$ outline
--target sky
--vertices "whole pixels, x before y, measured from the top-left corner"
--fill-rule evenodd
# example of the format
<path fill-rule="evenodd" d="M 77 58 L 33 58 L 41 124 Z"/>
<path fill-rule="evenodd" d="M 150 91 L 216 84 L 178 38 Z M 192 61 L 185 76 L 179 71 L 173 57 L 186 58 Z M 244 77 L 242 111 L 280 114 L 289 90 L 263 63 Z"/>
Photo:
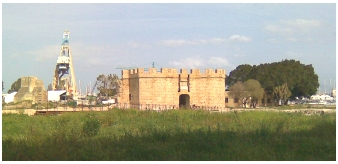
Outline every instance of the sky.
<path fill-rule="evenodd" d="M 60 53 L 64 30 L 70 31 L 69 44 L 72 52 L 74 69 L 77 84 L 83 92 L 88 84 L 93 86 L 99 74 L 116 74 L 121 78 L 121 70 L 116 67 L 136 67 L 151 68 L 154 61 L 156 69 L 165 68 L 190 69 L 198 67 L 203 73 L 205 69 L 225 69 L 228 74 L 239 65 L 244 64 L 256 65 L 281 61 L 287 59 L 293 59 L 307 65 L 311 63 L 319 79 L 320 87 L 319 91 L 329 93 L 336 80 L 336 3 L 274 3 L 270 4 L 264 3 L 168 3 L 161 4 L 145 3 L 129 3 L 125 4 L 113 3 L 104 4 L 100 3 L 56 3 L 52 4 L 44 3 L 2 3 L 2 79 L 5 88 L 2 93 L 7 93 L 12 83 L 22 76 L 36 76 L 43 81 L 46 89 L 53 79 L 56 61 Z"/>

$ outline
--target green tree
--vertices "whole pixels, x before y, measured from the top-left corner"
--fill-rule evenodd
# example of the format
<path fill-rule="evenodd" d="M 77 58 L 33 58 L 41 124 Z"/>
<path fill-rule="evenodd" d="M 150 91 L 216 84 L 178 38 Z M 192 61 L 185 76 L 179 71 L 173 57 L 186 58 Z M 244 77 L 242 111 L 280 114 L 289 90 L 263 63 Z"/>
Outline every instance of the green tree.
<path fill-rule="evenodd" d="M 233 98 L 234 99 L 238 99 L 242 104 L 244 108 L 246 108 L 247 100 L 249 99 L 248 94 L 245 89 L 245 86 L 243 82 L 239 81 L 237 81 L 237 82 L 229 87 L 229 97 Z"/>
<path fill-rule="evenodd" d="M 117 92 L 119 84 L 119 79 L 117 75 L 115 74 L 111 75 L 113 74 L 106 75 L 102 74 L 97 77 L 97 88 L 100 92 L 100 95 L 105 96 L 112 96 L 116 94 L 117 94 Z"/>
<path fill-rule="evenodd" d="M 261 85 L 259 81 L 253 79 L 249 79 L 244 83 L 245 89 L 245 90 L 247 93 L 247 95 L 250 99 L 250 107 L 256 108 L 257 105 L 259 100 L 261 100 L 263 98 L 264 90 Z"/>
<path fill-rule="evenodd" d="M 292 60 L 283 60 L 280 62 L 267 63 L 253 66 L 247 65 L 240 65 L 234 70 L 230 72 L 227 78 L 227 85 L 231 85 L 239 81 L 243 82 L 249 79 L 254 79 L 259 81 L 261 85 L 264 89 L 267 94 L 272 95 L 276 86 L 281 86 L 286 82 L 291 93 L 291 98 L 304 96 L 308 97 L 316 93 L 319 86 L 318 77 L 313 68 L 311 64 L 307 65 L 302 64 L 298 61 Z"/>
<path fill-rule="evenodd" d="M 8 93 L 17 92 L 21 87 L 21 78 L 20 78 L 12 84 L 10 90 L 9 88 Z"/>
<path fill-rule="evenodd" d="M 291 92 L 289 91 L 287 83 L 285 83 L 281 86 L 279 86 L 275 87 L 273 92 L 278 101 L 282 103 L 280 104 L 285 104 L 287 103 L 287 99 L 291 96 Z"/>
<path fill-rule="evenodd" d="M 226 79 L 226 85 L 231 86 L 237 82 L 238 81 L 244 82 L 245 81 L 249 79 L 250 79 L 250 74 L 252 70 L 252 66 L 247 64 L 243 64 L 245 65 L 240 65 L 236 67 L 236 69 L 230 72 Z"/>
<path fill-rule="evenodd" d="M 53 89 L 53 87 L 51 83 L 50 83 L 47 88 L 47 91 L 52 91 Z"/>

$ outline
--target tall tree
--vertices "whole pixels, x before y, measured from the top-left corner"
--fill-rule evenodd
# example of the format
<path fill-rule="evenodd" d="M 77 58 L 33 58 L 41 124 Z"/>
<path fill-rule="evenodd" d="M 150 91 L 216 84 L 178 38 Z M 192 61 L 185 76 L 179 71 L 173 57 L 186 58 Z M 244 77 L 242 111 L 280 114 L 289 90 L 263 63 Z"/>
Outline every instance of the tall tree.
<path fill-rule="evenodd" d="M 234 84 L 238 81 L 240 81 L 244 83 L 244 81 L 248 80 L 250 78 L 250 74 L 252 70 L 252 66 L 247 64 L 243 64 L 245 65 L 241 65 L 237 66 L 235 70 L 231 71 L 227 77 L 226 81 L 226 85 L 230 86 Z"/>
<path fill-rule="evenodd" d="M 20 78 L 12 84 L 10 90 L 9 88 L 8 93 L 17 92 L 21 87 L 21 78 Z"/>
<path fill-rule="evenodd" d="M 242 104 L 245 109 L 246 107 L 246 105 L 249 98 L 247 91 L 245 90 L 245 86 L 243 82 L 239 81 L 237 81 L 237 82 L 229 87 L 229 97 L 233 98 L 234 99 L 238 99 Z"/>
<path fill-rule="evenodd" d="M 277 62 L 261 64 L 257 66 L 243 65 L 238 66 L 237 68 L 229 73 L 229 77 L 227 79 L 227 84 L 231 85 L 239 81 L 245 81 L 249 79 L 253 79 L 258 80 L 264 89 L 267 94 L 272 95 L 275 87 L 280 86 L 287 82 L 288 87 L 291 92 L 291 98 L 304 96 L 308 97 L 316 93 L 319 86 L 318 77 L 313 68 L 311 64 L 307 65 L 302 64 L 298 61 L 292 60 L 282 60 L 281 62 Z"/>
<path fill-rule="evenodd" d="M 247 93 L 247 96 L 250 97 L 250 107 L 252 107 L 256 108 L 256 105 L 259 103 L 257 102 L 263 98 L 264 90 L 261 86 L 260 82 L 258 81 L 253 79 L 249 79 L 244 83 L 245 89 Z"/>
<path fill-rule="evenodd" d="M 287 99 L 291 96 L 291 92 L 289 91 L 287 83 L 285 83 L 281 86 L 279 86 L 275 87 L 273 92 L 278 101 L 282 103 L 280 104 L 285 104 L 287 103 Z"/>
<path fill-rule="evenodd" d="M 111 75 L 113 74 L 106 75 L 102 74 L 97 77 L 97 81 L 96 82 L 97 88 L 100 92 L 100 95 L 107 96 L 112 96 L 116 94 L 117 92 L 118 87 L 119 83 L 119 79 L 117 75 L 115 74 Z"/>

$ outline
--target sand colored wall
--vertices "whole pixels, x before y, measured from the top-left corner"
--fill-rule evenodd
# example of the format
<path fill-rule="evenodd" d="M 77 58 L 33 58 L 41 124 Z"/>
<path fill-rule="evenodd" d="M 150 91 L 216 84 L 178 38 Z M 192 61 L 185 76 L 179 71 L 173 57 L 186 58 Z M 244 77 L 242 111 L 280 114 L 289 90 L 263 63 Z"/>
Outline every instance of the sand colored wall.
<path fill-rule="evenodd" d="M 213 70 L 207 68 L 203 74 L 199 69 L 193 69 L 188 72 L 185 68 L 180 70 L 167 68 L 162 68 L 160 72 L 157 72 L 155 68 L 151 68 L 146 71 L 142 68 L 139 68 L 131 70 L 122 70 L 121 93 L 118 102 L 121 103 L 128 103 L 133 105 L 142 104 L 156 104 L 179 105 L 179 99 L 180 95 L 185 94 L 189 95 L 190 99 L 190 105 L 203 106 L 213 106 L 224 107 L 225 105 L 224 101 L 225 87 L 225 79 L 226 75 L 225 70 L 219 69 Z"/>
<path fill-rule="evenodd" d="M 15 103 L 20 101 L 27 100 L 33 100 L 33 103 L 46 102 L 47 100 L 47 93 L 45 89 L 44 90 L 44 86 L 43 82 L 36 77 L 32 76 L 28 76 L 30 77 L 21 77 L 21 87 L 16 95 L 15 94 L 14 101 Z"/>

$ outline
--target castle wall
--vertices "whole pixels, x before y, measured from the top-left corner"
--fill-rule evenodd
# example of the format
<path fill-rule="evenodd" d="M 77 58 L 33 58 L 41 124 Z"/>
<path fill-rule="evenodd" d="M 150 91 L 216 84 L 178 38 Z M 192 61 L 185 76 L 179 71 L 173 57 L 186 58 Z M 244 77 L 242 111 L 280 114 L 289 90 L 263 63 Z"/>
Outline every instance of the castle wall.
<path fill-rule="evenodd" d="M 47 92 L 45 91 L 43 82 L 36 77 L 32 76 L 28 76 L 30 77 L 21 77 L 21 87 L 16 95 L 15 94 L 14 101 L 15 103 L 20 101 L 27 100 L 33 100 L 33 104 L 34 103 L 44 102 L 47 101 Z"/>
<path fill-rule="evenodd" d="M 195 69 L 191 70 L 189 83 L 190 83 L 189 89 L 190 89 L 189 95 L 191 96 L 190 100 L 190 104 L 194 104 L 198 106 L 210 106 L 223 107 L 225 106 L 224 102 L 225 80 L 225 70 L 219 70 L 221 69 L 214 70 L 210 69 L 206 69 L 204 74 L 201 74 L 199 70 Z"/>
<path fill-rule="evenodd" d="M 178 90 L 178 75 L 176 70 L 172 69 L 162 69 L 162 72 L 156 72 L 156 70 L 152 68 L 148 70 L 150 71 L 149 72 L 145 73 L 144 72 L 137 77 L 139 80 L 139 92 L 140 104 L 176 104 L 176 97 Z"/>
<path fill-rule="evenodd" d="M 205 70 L 205 73 L 201 73 L 199 69 L 193 69 L 189 72 L 185 69 L 181 69 L 178 73 L 177 69 L 163 68 L 158 73 L 155 68 L 151 68 L 146 72 L 142 67 L 137 69 L 129 70 L 122 70 L 122 83 L 119 103 L 128 103 L 132 105 L 145 104 L 151 104 L 172 105 L 179 106 L 179 99 L 180 95 L 185 94 L 189 95 L 190 99 L 190 105 L 203 106 L 209 106 L 224 107 L 225 105 L 224 101 L 225 81 L 225 70 L 219 69 L 214 70 L 210 69 Z"/>

